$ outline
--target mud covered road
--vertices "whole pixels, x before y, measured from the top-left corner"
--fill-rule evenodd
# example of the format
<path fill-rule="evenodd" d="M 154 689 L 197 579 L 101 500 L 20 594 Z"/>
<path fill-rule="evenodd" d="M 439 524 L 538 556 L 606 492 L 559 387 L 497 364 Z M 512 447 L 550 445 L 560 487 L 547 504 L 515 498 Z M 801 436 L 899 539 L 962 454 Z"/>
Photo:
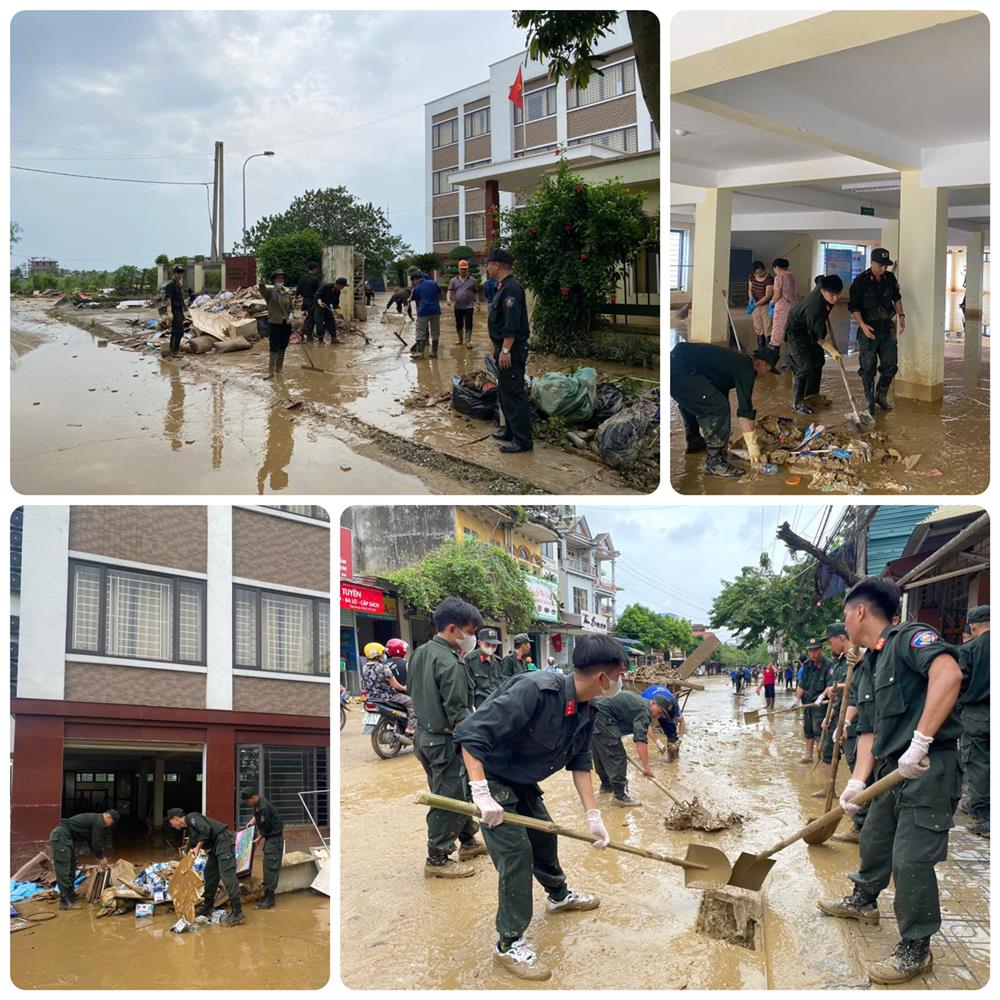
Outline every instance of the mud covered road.
<path fill-rule="evenodd" d="M 764 950 L 753 951 L 700 935 L 694 930 L 701 892 L 684 888 L 680 869 L 563 839 L 559 853 L 571 887 L 600 895 L 599 910 L 547 917 L 542 889 L 535 884 L 535 915 L 527 935 L 554 970 L 548 983 L 530 984 L 510 978 L 491 964 L 497 879 L 489 857 L 476 858 L 474 877 L 452 881 L 424 879 L 425 838 L 424 809 L 412 803 L 413 794 L 425 787 L 423 772 L 409 750 L 391 762 L 377 760 L 355 710 L 341 736 L 341 979 L 351 988 L 476 989 L 572 988 L 577 989 L 787 989 L 864 988 L 863 954 L 888 955 L 896 941 L 890 893 L 882 894 L 883 925 L 862 937 L 857 927 L 821 915 L 815 899 L 846 893 L 846 872 L 857 866 L 857 846 L 838 842 L 807 848 L 801 841 L 781 854 L 764 887 Z M 668 803 L 640 777 L 631 783 L 643 806 L 620 810 L 601 794 L 598 800 L 613 839 L 682 856 L 689 841 L 718 846 L 734 861 L 741 849 L 763 849 L 819 813 L 810 793 L 821 786 L 820 772 L 796 763 L 803 749 L 795 720 L 787 716 L 745 727 L 740 712 L 763 703 L 752 693 L 735 697 L 727 678 L 710 678 L 687 702 L 688 735 L 677 764 L 654 758 L 656 776 L 670 786 L 697 792 L 700 798 L 753 814 L 744 826 L 714 834 L 668 831 L 661 820 Z M 934 938 L 936 988 L 973 988 L 988 978 L 988 844 L 961 829 L 952 833 L 953 860 L 939 867 L 947 932 Z M 568 774 L 558 773 L 543 785 L 553 819 L 578 828 L 586 826 Z M 778 708 L 793 697 L 781 693 Z"/>

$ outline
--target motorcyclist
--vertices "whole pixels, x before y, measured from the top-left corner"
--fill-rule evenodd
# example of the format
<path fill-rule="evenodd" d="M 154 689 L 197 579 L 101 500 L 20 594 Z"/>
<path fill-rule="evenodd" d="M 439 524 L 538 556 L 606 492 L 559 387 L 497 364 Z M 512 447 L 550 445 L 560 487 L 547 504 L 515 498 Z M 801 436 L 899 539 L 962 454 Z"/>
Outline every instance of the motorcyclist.
<path fill-rule="evenodd" d="M 385 647 L 388 660 L 393 676 L 405 690 L 407 678 L 407 666 L 408 644 L 400 638 L 392 638 L 387 642 Z"/>
<path fill-rule="evenodd" d="M 405 686 L 396 679 L 389 661 L 386 647 L 377 642 L 370 642 L 365 646 L 363 651 L 367 661 L 363 669 L 362 676 L 368 699 L 374 701 L 385 701 L 395 703 L 404 707 L 407 713 L 406 736 L 412 736 L 417 721 L 413 710 L 411 698 L 406 694 Z"/>

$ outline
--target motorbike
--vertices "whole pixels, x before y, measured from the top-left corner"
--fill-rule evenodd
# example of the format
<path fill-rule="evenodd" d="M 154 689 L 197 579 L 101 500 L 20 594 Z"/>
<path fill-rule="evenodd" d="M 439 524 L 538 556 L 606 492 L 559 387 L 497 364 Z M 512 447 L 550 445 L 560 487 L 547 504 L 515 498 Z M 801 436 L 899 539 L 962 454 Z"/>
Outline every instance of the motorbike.
<path fill-rule="evenodd" d="M 345 687 L 341 685 L 340 694 L 340 729 L 343 730 L 347 720 L 347 715 L 349 710 L 347 706 L 348 697 L 348 693 Z"/>
<path fill-rule="evenodd" d="M 377 756 L 383 759 L 392 759 L 399 755 L 402 749 L 413 745 L 413 737 L 406 734 L 407 720 L 407 713 L 401 705 L 393 702 L 367 700 L 364 704 L 363 733 L 371 736 L 372 747 Z"/>

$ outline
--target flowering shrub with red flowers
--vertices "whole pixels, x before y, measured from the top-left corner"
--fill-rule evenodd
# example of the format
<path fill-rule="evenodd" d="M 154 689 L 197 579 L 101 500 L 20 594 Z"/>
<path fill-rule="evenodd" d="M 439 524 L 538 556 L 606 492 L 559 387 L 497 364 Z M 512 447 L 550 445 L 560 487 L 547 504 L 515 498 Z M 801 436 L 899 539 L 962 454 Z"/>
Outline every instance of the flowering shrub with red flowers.
<path fill-rule="evenodd" d="M 642 212 L 642 194 L 632 193 L 617 179 L 590 185 L 562 159 L 556 174 L 545 176 L 522 208 L 500 211 L 501 243 L 512 251 L 516 276 L 534 295 L 532 318 L 533 341 L 539 348 L 562 354 L 582 353 L 615 291 L 622 272 L 655 238 L 655 223 Z"/>

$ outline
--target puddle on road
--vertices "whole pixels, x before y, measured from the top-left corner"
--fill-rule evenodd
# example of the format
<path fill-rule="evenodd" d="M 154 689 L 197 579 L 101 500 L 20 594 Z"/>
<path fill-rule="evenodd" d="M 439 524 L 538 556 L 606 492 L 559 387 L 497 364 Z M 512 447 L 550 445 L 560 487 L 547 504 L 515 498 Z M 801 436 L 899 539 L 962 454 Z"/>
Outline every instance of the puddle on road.
<path fill-rule="evenodd" d="M 230 378 L 224 383 L 199 371 L 191 361 L 167 362 L 156 356 L 125 351 L 114 346 L 98 347 L 98 338 L 71 325 L 43 318 L 43 314 L 19 310 L 13 317 L 11 364 L 12 482 L 21 493 L 246 493 L 426 493 L 425 480 L 358 452 L 367 448 L 316 417 L 294 414 L 283 407 L 282 397 L 297 398 L 295 377 L 275 394 L 276 402 Z M 215 374 L 229 375 L 220 364 Z"/>
<path fill-rule="evenodd" d="M 905 456 L 922 455 L 913 472 L 906 474 L 901 464 L 879 467 L 873 464 L 860 466 L 861 478 L 871 493 L 936 494 L 977 494 L 986 489 L 989 481 L 989 339 L 979 321 L 967 320 L 963 336 L 961 320 L 952 318 L 946 335 L 944 394 L 941 402 L 925 403 L 890 395 L 896 409 L 876 415 L 876 429 L 889 434 L 890 444 Z M 787 470 L 775 475 L 753 475 L 739 481 L 703 475 L 704 454 L 685 456 L 683 429 L 677 404 L 670 400 L 670 465 L 672 486 L 682 494 L 757 495 L 817 495 L 809 487 L 810 477 L 802 474 L 800 484 L 789 486 Z M 814 417 L 795 413 L 791 408 L 791 373 L 758 377 L 753 397 L 758 417 L 772 415 L 792 417 L 802 429 L 812 422 L 843 428 L 850 409 L 837 363 L 828 358 L 823 370 L 821 392 L 831 403 L 814 407 Z M 835 342 L 844 355 L 848 381 L 856 405 L 864 405 L 864 395 L 857 369 L 857 327 L 842 305 L 834 311 Z M 745 351 L 757 346 L 749 318 L 733 316 Z M 687 335 L 687 322 L 679 322 L 670 333 L 670 347 Z M 889 481 L 910 487 L 904 491 L 884 488 Z M 735 394 L 731 394 L 735 432 Z M 938 478 L 925 475 L 934 470 L 942 472 Z"/>

